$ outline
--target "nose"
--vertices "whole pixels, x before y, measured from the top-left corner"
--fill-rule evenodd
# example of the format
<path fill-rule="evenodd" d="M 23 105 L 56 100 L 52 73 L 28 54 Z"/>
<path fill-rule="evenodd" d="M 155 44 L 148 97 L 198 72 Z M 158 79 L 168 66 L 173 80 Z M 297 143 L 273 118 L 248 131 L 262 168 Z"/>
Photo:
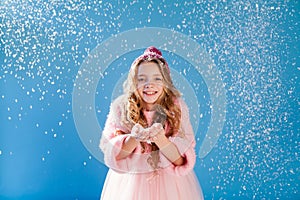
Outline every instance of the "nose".
<path fill-rule="evenodd" d="M 151 88 L 153 85 L 154 84 L 150 81 L 149 81 L 145 83 L 144 87 L 147 88 Z"/>

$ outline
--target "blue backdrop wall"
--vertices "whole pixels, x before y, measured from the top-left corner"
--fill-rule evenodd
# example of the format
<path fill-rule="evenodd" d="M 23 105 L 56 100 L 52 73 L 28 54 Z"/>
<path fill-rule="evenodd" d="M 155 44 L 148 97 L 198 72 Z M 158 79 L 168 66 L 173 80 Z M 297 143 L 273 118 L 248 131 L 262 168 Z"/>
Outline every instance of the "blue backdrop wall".
<path fill-rule="evenodd" d="M 120 93 L 121 85 L 133 59 L 148 45 L 154 44 L 160 47 L 169 62 L 175 82 L 182 92 L 191 110 L 191 117 L 197 141 L 196 151 L 198 156 L 195 170 L 201 184 L 206 199 L 300 199 L 300 121 L 299 109 L 300 31 L 300 3 L 295 0 L 286 1 L 274 0 L 268 1 L 234 0 L 212 1 L 193 0 L 189 1 L 94 1 L 76 0 L 72 1 L 56 0 L 47 1 L 1 0 L 0 5 L 0 149 L 0 199 L 99 199 L 107 170 L 101 153 L 97 146 L 110 102 Z"/>

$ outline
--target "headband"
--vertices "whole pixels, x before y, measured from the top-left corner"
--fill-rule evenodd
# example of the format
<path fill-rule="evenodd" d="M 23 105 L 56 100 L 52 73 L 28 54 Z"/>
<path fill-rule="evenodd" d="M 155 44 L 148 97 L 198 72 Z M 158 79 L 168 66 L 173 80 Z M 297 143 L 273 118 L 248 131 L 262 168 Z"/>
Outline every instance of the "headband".
<path fill-rule="evenodd" d="M 162 56 L 162 55 L 161 51 L 156 48 L 157 47 L 151 46 L 147 48 L 142 55 L 141 54 L 138 58 L 137 57 L 133 63 L 133 65 L 141 61 L 149 61 L 154 58 L 155 59 L 157 59 L 164 63 L 164 64 L 170 74 L 170 70 L 167 62 Z"/>

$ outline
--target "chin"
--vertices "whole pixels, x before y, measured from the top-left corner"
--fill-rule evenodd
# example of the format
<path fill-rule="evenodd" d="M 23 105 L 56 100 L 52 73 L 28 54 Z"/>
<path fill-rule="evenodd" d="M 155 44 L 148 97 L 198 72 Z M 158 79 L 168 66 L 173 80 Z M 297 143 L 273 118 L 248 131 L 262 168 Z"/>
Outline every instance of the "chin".
<path fill-rule="evenodd" d="M 157 102 L 158 98 L 153 99 L 149 99 L 145 98 L 143 99 L 146 104 L 153 104 Z"/>

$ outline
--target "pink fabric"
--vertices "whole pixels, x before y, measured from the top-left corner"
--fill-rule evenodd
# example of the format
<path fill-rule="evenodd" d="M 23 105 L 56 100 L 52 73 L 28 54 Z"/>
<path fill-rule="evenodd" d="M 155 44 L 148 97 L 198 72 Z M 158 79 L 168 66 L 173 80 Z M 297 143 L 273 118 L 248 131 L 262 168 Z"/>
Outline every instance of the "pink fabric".
<path fill-rule="evenodd" d="M 122 147 L 123 142 L 128 136 L 127 134 L 119 135 L 115 134 L 118 129 L 126 133 L 130 133 L 130 130 L 121 121 L 121 116 L 124 109 L 123 100 L 124 96 L 121 96 L 112 103 L 108 117 L 105 125 L 100 143 L 100 147 L 104 154 L 104 159 L 105 163 L 110 169 L 107 175 L 103 189 L 101 199 L 106 200 L 116 200 L 120 199 L 125 200 L 154 200 L 183 200 L 181 199 L 198 200 L 203 199 L 202 192 L 196 176 L 193 170 L 196 161 L 196 157 L 194 149 L 195 145 L 193 130 L 189 118 L 188 109 L 182 98 L 176 101 L 181 107 L 182 116 L 181 120 L 182 122 L 181 130 L 185 136 L 179 134 L 169 138 L 176 146 L 181 155 L 186 158 L 186 163 L 181 166 L 174 166 L 164 155 L 160 153 L 159 169 L 155 170 L 148 164 L 147 160 L 150 156 L 151 150 L 144 150 L 141 145 L 138 145 L 132 154 L 125 159 L 117 160 L 115 159 Z M 152 116 L 149 113 L 145 116 Z M 147 119 L 148 123 L 152 120 Z"/>

